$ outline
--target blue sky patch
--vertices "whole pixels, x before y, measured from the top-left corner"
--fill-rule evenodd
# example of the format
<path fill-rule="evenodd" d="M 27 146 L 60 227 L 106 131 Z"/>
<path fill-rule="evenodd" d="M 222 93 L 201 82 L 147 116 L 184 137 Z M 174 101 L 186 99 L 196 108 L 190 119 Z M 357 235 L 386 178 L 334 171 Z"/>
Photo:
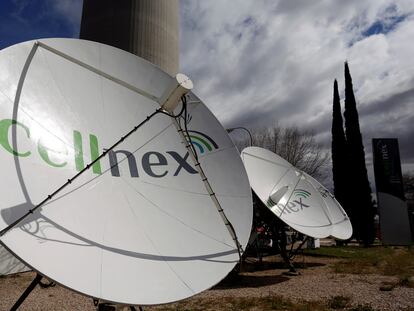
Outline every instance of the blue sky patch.
<path fill-rule="evenodd" d="M 32 1 L 12 0 L 2 0 L 0 3 L 0 49 L 22 42 L 35 39 L 53 37 L 77 37 L 79 33 L 79 29 L 80 25 L 73 25 L 70 20 L 61 14 L 57 14 L 56 9 L 51 1 L 43 0 Z"/>
<path fill-rule="evenodd" d="M 407 17 L 403 15 L 404 16 L 393 16 L 388 18 L 384 20 L 379 20 L 375 22 L 366 29 L 362 34 L 363 37 L 368 37 L 373 35 L 382 34 L 386 34 L 395 29 L 399 23 L 401 23 Z"/>

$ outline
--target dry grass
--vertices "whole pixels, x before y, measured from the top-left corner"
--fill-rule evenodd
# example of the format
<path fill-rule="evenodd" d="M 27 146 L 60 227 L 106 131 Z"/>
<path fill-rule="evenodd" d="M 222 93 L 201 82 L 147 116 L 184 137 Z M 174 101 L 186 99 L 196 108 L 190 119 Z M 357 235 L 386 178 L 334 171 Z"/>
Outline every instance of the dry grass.
<path fill-rule="evenodd" d="M 242 298 L 228 297 L 224 297 L 217 299 L 194 299 L 166 306 L 153 308 L 149 308 L 146 310 L 173 311 L 214 311 L 218 310 L 229 311 L 241 311 L 245 310 L 254 311 L 281 310 L 304 311 L 321 311 L 330 310 L 328 306 L 322 302 L 294 302 L 280 296 L 275 296 L 269 295 L 264 297 L 246 297 Z"/>
<path fill-rule="evenodd" d="M 273 295 L 269 295 L 264 297 L 248 297 L 242 298 L 228 297 L 224 297 L 217 299 L 207 299 L 203 298 L 187 300 L 182 302 L 158 307 L 146 308 L 146 310 L 169 311 L 215 311 L 219 310 L 224 311 L 309 311 L 320 311 L 337 310 L 360 311 L 375 311 L 368 305 L 359 305 L 352 307 L 350 301 L 350 297 L 338 296 L 333 297 L 327 301 L 305 301 L 295 302 L 289 299 Z"/>
<path fill-rule="evenodd" d="M 262 311 L 279 310 L 308 311 L 342 310 L 353 311 L 414 310 L 414 251 L 410 248 L 374 247 L 370 248 L 354 247 L 325 247 L 320 249 L 304 251 L 311 256 L 297 256 L 296 266 L 301 272 L 299 276 L 285 276 L 286 269 L 279 256 L 266 257 L 261 264 L 251 258 L 243 267 L 243 273 L 232 274 L 212 289 L 180 302 L 161 306 L 145 307 L 145 310 L 184 311 L 219 310 L 230 311 L 237 310 Z M 91 299 L 77 294 L 59 286 L 43 289 L 37 287 L 22 306 L 20 310 L 94 310 Z M 8 310 L 34 277 L 34 273 L 24 273 L 0 278 L 0 311 Z"/>
<path fill-rule="evenodd" d="M 369 248 L 357 247 L 331 247 L 314 250 L 307 250 L 307 255 L 334 257 L 344 259 L 331 265 L 336 273 L 355 274 L 377 274 L 391 276 L 396 276 L 400 278 L 403 286 L 410 286 L 414 285 L 410 280 L 410 276 L 414 276 L 414 249 L 405 247 L 373 247 Z"/>
<path fill-rule="evenodd" d="M 384 282 L 383 289 L 377 287 L 377 291 L 392 291 L 397 287 L 402 287 L 414 288 L 413 278 L 414 274 L 414 249 L 401 247 L 374 247 L 370 248 L 356 247 L 327 247 L 314 250 L 306 250 L 305 254 L 314 257 L 325 258 L 328 265 L 338 277 L 345 274 L 358 275 L 370 274 L 390 276 L 396 281 Z M 173 304 L 145 309 L 149 310 L 174 311 L 214 311 L 218 310 L 231 311 L 268 311 L 272 310 L 311 311 L 343 310 L 352 311 L 371 311 L 378 310 L 365 303 L 356 304 L 352 297 L 346 295 L 337 295 L 324 299 L 303 301 L 284 296 L 269 293 L 259 297 L 196 297 Z M 232 276 L 223 281 L 217 288 L 225 287 L 234 288 L 250 286 L 249 284 L 244 284 L 243 278 L 239 276 Z M 268 262 L 263 264 L 262 269 L 283 269 L 283 263 Z M 303 269 L 316 268 L 318 264 L 296 262 L 296 267 Z M 248 271 L 253 270 L 257 271 L 257 267 L 246 265 L 244 270 Z"/>

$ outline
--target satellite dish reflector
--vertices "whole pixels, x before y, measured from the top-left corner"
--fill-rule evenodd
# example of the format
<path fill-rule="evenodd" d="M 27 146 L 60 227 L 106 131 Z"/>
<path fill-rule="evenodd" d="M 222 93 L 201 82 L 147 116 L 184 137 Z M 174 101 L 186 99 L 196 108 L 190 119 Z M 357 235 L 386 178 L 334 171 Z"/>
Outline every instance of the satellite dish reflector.
<path fill-rule="evenodd" d="M 306 235 L 316 238 L 324 238 L 330 236 L 340 239 L 349 239 L 352 235 L 352 227 L 348 217 L 343 209 L 330 192 L 313 178 L 304 172 L 296 168 L 279 156 L 265 149 L 256 147 L 247 147 L 242 152 L 242 157 L 249 179 L 252 188 L 261 200 L 271 211 L 288 225 L 294 229 Z"/>
<path fill-rule="evenodd" d="M 321 184 L 315 179 L 309 175 L 303 172 L 304 175 L 307 182 L 312 185 L 313 189 L 316 189 L 320 194 L 328 212 L 329 217 L 331 222 L 333 223 L 331 235 L 332 236 L 338 239 L 344 240 L 349 239 L 352 235 L 352 226 L 350 221 L 346 213 L 340 204 L 330 192 Z"/>
<path fill-rule="evenodd" d="M 180 118 L 173 118 L 162 112 L 160 106 L 176 115 L 183 109 L 175 103 L 191 88 L 191 82 L 181 75 L 173 78 L 145 60 L 118 49 L 94 42 L 70 39 L 46 39 L 19 44 L 0 51 L 0 164 L 3 177 L 0 181 L 0 232 L 94 161 L 89 168 L 45 204 L 2 235 L 0 242 L 17 257 L 42 275 L 78 292 L 106 301 L 131 305 L 151 305 L 171 302 L 189 297 L 213 286 L 225 277 L 239 261 L 238 249 L 212 198 L 216 198 L 232 225 L 242 247 L 246 246 L 252 222 L 252 200 L 249 182 L 237 150 L 221 125 L 205 105 L 192 92 L 186 95 L 188 112 Z M 190 141 L 197 152 L 197 158 L 215 195 L 208 191 L 188 151 Z M 119 139 L 151 115 L 150 119 L 128 138 Z M 188 131 L 178 133 L 186 121 Z M 108 149 L 117 141 L 121 142 L 113 149 Z M 105 151 L 105 156 L 98 158 Z"/>

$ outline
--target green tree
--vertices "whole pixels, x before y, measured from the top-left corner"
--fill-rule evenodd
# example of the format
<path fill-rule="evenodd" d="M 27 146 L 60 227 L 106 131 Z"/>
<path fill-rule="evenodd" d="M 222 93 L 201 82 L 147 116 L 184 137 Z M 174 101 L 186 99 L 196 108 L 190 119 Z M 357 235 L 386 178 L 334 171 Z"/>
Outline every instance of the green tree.
<path fill-rule="evenodd" d="M 347 194 L 348 175 L 347 174 L 348 169 L 347 164 L 348 157 L 347 156 L 347 150 L 345 134 L 343 126 L 343 120 L 341 111 L 340 98 L 339 96 L 337 80 L 335 79 L 334 83 L 333 98 L 333 104 L 332 135 L 331 153 L 332 155 L 332 166 L 334 190 L 334 194 L 339 203 L 340 203 L 350 218 L 352 215 L 352 205 L 348 204 L 347 201 L 349 194 Z"/>
<path fill-rule="evenodd" d="M 359 120 L 353 88 L 351 75 L 350 75 L 348 63 L 345 61 L 345 110 L 344 114 L 345 120 L 345 131 L 347 144 L 347 148 L 349 156 L 349 182 L 347 186 L 349 196 L 352 197 L 352 206 L 351 220 L 356 238 L 362 241 L 365 245 L 369 245 L 373 243 L 375 237 L 374 220 L 374 209 L 371 196 L 371 190 L 367 174 L 365 159 L 365 155 L 362 137 L 360 129 Z"/>

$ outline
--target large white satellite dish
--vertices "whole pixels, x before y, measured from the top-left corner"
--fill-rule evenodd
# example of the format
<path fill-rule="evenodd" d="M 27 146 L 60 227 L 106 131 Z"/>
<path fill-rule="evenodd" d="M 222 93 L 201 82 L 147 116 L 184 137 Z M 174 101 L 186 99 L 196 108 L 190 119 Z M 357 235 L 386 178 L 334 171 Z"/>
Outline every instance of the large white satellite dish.
<path fill-rule="evenodd" d="M 181 107 L 174 108 L 174 95 L 178 101 L 177 84 L 190 90 L 192 84 L 183 76 L 171 77 L 150 63 L 124 51 L 97 43 L 70 39 L 48 39 L 23 43 L 0 51 L 0 137 L 1 193 L 0 218 L 1 244 L 39 273 L 69 288 L 95 298 L 117 303 L 147 305 L 176 301 L 196 294 L 218 283 L 238 263 L 240 250 L 231 232 L 236 233 L 241 247 L 247 245 L 252 219 L 252 200 L 249 182 L 237 150 L 221 125 L 204 104 L 192 93 L 186 94 L 188 111 L 185 115 L 188 131 L 177 131 L 184 123 L 159 112 L 111 151 L 107 149 L 162 105 L 168 111 L 180 112 Z M 69 184 L 30 215 L 5 232 L 6 228 L 65 183 Z M 75 180 L 70 179 L 106 150 L 106 154 Z M 197 150 L 199 165 L 192 163 L 191 147 Z M 193 146 L 183 138 L 186 133 Z"/>
<path fill-rule="evenodd" d="M 316 238 L 324 238 L 330 236 L 340 239 L 347 239 L 351 237 L 352 233 L 352 227 L 349 219 L 344 210 L 329 191 L 313 178 L 304 172 L 296 168 L 279 156 L 272 152 L 262 148 L 256 147 L 247 147 L 242 152 L 242 157 L 249 179 L 252 188 L 264 204 L 277 216 L 292 228 L 306 235 Z"/>

